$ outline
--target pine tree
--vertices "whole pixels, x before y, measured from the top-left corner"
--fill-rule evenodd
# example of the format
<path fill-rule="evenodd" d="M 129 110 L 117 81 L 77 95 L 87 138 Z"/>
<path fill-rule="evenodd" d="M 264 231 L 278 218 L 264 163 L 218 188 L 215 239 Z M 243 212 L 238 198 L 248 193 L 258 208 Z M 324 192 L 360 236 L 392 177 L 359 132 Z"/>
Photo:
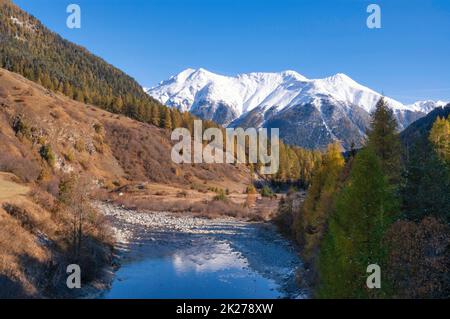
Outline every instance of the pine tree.
<path fill-rule="evenodd" d="M 433 145 L 437 153 L 440 158 L 450 164 L 450 119 L 446 119 L 444 118 L 438 117 L 435 122 L 430 132 L 429 139 Z"/>
<path fill-rule="evenodd" d="M 432 146 L 428 140 L 419 139 L 413 147 L 408 158 L 405 170 L 404 177 L 405 181 L 401 189 L 402 209 L 406 218 L 411 220 L 418 221 L 427 216 L 434 216 L 441 218 L 450 222 L 450 173 L 448 167 L 439 157 L 439 153 L 435 152 Z"/>
<path fill-rule="evenodd" d="M 117 96 L 114 100 L 114 101 L 112 105 L 112 111 L 115 113 L 121 113 L 124 107 L 124 103 L 122 98 L 121 96 Z"/>
<path fill-rule="evenodd" d="M 164 113 L 165 113 L 162 125 L 162 127 L 168 130 L 172 130 L 172 126 L 171 113 L 169 108 L 166 108 Z"/>
<path fill-rule="evenodd" d="M 345 164 L 341 151 L 341 146 L 337 142 L 329 145 L 321 165 L 313 179 L 304 203 L 296 217 L 294 223 L 295 234 L 298 242 L 302 247 L 302 253 L 304 258 L 309 262 L 316 253 L 326 227 L 328 219 L 334 207 L 334 198 L 339 186 L 339 176 Z"/>
<path fill-rule="evenodd" d="M 152 124 L 158 127 L 160 126 L 160 119 L 159 108 L 158 106 L 154 106 L 152 109 L 152 113 L 151 124 Z"/>
<path fill-rule="evenodd" d="M 180 114 L 178 110 L 174 109 L 171 113 L 171 119 L 173 128 L 179 128 L 181 124 L 181 118 Z"/>
<path fill-rule="evenodd" d="M 374 289 L 370 290 L 366 288 L 367 266 L 371 264 L 378 264 L 383 270 L 386 260 L 386 251 L 382 243 L 384 233 L 397 213 L 397 204 L 388 184 L 382 168 L 381 162 L 375 153 L 371 148 L 366 148 L 358 153 L 354 161 L 349 181 L 340 193 L 336 201 L 336 209 L 330 220 L 328 232 L 321 247 L 319 261 L 319 267 L 320 283 L 317 296 L 324 298 L 359 298 L 384 297 L 389 294 L 389 284 L 384 280 L 381 289 Z"/>
<path fill-rule="evenodd" d="M 74 94 L 74 99 L 80 102 L 84 102 L 84 98 L 83 93 L 81 90 L 76 90 Z"/>
<path fill-rule="evenodd" d="M 65 82 L 63 87 L 63 91 L 64 95 L 65 95 L 71 98 L 73 97 L 73 89 L 69 82 Z"/>
<path fill-rule="evenodd" d="M 125 112 L 125 115 L 129 117 L 134 119 L 138 119 L 140 118 L 139 111 L 136 105 L 137 104 L 129 104 L 124 107 Z"/>
<path fill-rule="evenodd" d="M 371 125 L 371 129 L 368 135 L 368 145 L 375 151 L 376 155 L 380 158 L 383 171 L 387 176 L 390 183 L 394 184 L 399 182 L 401 167 L 400 163 L 401 153 L 401 146 L 398 132 L 397 131 L 398 125 L 394 116 L 393 112 L 389 107 L 385 99 L 381 98 L 378 102 L 374 111 L 372 114 Z"/>
<path fill-rule="evenodd" d="M 49 73 L 45 73 L 43 76 L 42 81 L 42 85 L 48 89 L 53 90 L 54 88 L 53 84 L 48 74 Z"/>

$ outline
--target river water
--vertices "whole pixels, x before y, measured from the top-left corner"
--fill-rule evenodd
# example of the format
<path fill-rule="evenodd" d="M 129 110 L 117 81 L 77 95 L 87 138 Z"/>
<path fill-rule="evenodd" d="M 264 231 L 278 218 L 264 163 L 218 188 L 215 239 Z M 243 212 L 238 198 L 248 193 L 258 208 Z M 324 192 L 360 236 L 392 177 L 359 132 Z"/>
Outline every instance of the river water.
<path fill-rule="evenodd" d="M 249 223 L 226 218 L 211 220 L 167 213 L 139 213 L 110 206 L 103 207 L 119 235 L 122 239 L 120 257 L 121 266 L 116 273 L 111 289 L 103 293 L 103 298 L 230 298 L 303 298 L 307 296 L 306 290 L 298 287 L 296 277 L 303 266 L 293 246 L 277 232 L 273 225 L 266 223 Z"/>

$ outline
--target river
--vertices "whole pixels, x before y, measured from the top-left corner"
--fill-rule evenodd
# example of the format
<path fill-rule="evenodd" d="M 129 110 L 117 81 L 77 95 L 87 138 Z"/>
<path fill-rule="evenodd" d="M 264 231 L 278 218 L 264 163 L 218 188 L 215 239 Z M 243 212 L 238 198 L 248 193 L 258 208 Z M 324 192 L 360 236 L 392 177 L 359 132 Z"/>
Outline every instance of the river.
<path fill-rule="evenodd" d="M 290 242 L 281 236 L 272 224 L 259 222 L 245 222 L 230 218 L 210 219 L 199 218 L 183 214 L 161 213 L 142 213 L 102 204 L 102 209 L 111 221 L 118 239 L 120 266 L 116 273 L 110 289 L 103 294 L 102 298 L 112 299 L 119 298 L 156 298 L 160 299 L 181 298 L 307 298 L 307 290 L 298 287 L 296 277 L 302 269 L 302 264 L 295 249 Z"/>

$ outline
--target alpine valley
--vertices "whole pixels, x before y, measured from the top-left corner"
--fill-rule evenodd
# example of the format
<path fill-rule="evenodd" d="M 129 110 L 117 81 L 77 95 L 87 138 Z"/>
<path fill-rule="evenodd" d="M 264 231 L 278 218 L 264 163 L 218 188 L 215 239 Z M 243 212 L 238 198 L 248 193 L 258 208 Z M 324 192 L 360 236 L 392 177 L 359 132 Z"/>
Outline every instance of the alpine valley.
<path fill-rule="evenodd" d="M 286 71 L 278 73 L 254 73 L 242 74 L 232 77 L 220 75 L 201 69 L 187 69 L 150 89 L 143 89 L 150 95 L 166 105 L 184 111 L 189 111 L 203 119 L 212 120 L 226 127 L 255 127 L 280 128 L 280 136 L 286 143 L 307 148 L 324 148 L 333 141 L 340 141 L 342 146 L 348 151 L 352 145 L 359 147 L 363 145 L 369 127 L 370 115 L 382 95 L 356 82 L 346 75 L 341 73 L 321 79 L 309 79 L 294 71 Z M 435 108 L 447 104 L 441 101 L 419 101 L 409 106 L 386 96 L 386 101 L 393 110 L 401 131 L 416 120 L 424 116 Z"/>

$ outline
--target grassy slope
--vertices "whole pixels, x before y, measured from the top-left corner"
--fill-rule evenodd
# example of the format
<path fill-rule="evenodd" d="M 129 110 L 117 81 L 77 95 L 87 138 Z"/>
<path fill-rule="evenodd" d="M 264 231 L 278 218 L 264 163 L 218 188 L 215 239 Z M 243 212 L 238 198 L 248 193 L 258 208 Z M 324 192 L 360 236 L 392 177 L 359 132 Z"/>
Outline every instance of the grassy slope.
<path fill-rule="evenodd" d="M 29 192 L 29 188 L 12 181 L 14 177 L 14 175 L 6 173 L 0 172 L 0 201 L 6 200 L 12 198 L 23 195 L 25 195 Z"/>
<path fill-rule="evenodd" d="M 242 193 L 249 182 L 249 172 L 246 168 L 229 165 L 175 165 L 170 158 L 171 143 L 169 133 L 156 127 L 113 114 L 90 105 L 83 104 L 53 93 L 15 73 L 0 69 L 0 166 L 0 170 L 14 173 L 18 177 L 0 172 L 0 297 L 35 296 L 51 296 L 55 291 L 49 292 L 49 265 L 56 265 L 56 269 L 51 270 L 54 282 L 61 282 L 64 274 L 62 249 L 67 242 L 67 226 L 71 223 L 67 213 L 58 211 L 57 199 L 59 179 L 65 174 L 86 174 L 96 181 L 100 192 L 114 198 L 126 199 L 132 204 L 137 201 L 144 203 L 146 208 L 157 208 L 156 203 L 165 203 L 166 207 L 180 203 L 186 204 L 192 202 L 202 203 L 215 195 L 207 189 L 213 187 L 228 188 L 237 201 L 244 201 Z M 55 158 L 53 167 L 40 156 L 41 145 L 49 145 Z M 15 132 L 13 123 L 18 117 L 25 125 L 24 134 Z M 218 210 L 227 208 L 219 205 Z M 94 228 L 92 236 L 97 236 Z M 202 205 L 201 210 L 208 209 Z"/>
<path fill-rule="evenodd" d="M 34 181 L 44 167 L 48 170 L 49 175 L 60 175 L 64 173 L 87 173 L 98 181 L 101 186 L 113 188 L 113 183 L 120 186 L 132 183 L 147 182 L 176 185 L 184 187 L 203 185 L 229 186 L 237 190 L 243 190 L 248 182 L 248 170 L 230 165 L 177 165 L 172 162 L 170 155 L 172 145 L 169 132 L 144 123 L 138 122 L 121 115 L 116 115 L 92 106 L 71 100 L 59 94 L 55 94 L 15 73 L 0 69 L 0 145 L 10 157 L 9 161 L 18 164 L 25 160 L 28 171 L 21 172 L 19 167 L 14 173 L 25 179 Z M 42 145 L 50 145 L 55 157 L 55 164 L 53 169 L 43 163 L 38 151 Z M 22 118 L 33 137 L 24 138 L 15 133 L 12 127 L 16 117 Z"/>

